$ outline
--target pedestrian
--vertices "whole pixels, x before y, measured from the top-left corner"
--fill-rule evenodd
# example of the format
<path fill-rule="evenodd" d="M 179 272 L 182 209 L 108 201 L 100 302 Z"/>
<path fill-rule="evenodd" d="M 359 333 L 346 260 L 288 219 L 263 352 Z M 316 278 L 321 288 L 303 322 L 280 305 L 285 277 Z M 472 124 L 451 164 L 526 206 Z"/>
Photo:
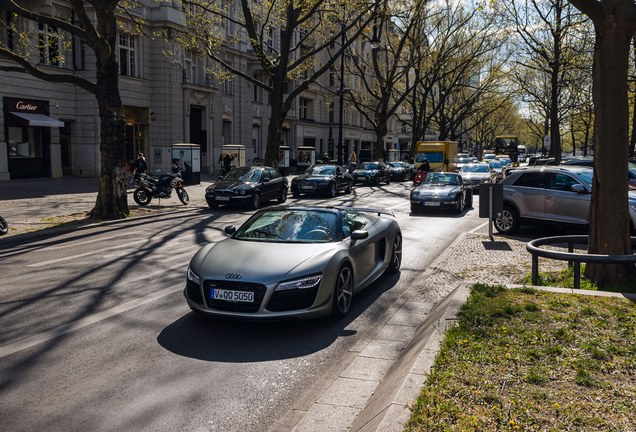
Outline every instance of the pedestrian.
<path fill-rule="evenodd" d="M 139 152 L 141 153 L 138 153 L 138 159 L 135 161 L 133 173 L 139 174 L 143 174 L 148 168 L 147 163 L 144 157 L 143 153 Z"/>
<path fill-rule="evenodd" d="M 226 174 L 230 171 L 231 167 L 231 163 L 234 159 L 234 155 L 233 157 L 230 153 L 226 153 L 223 160 L 223 169 L 225 174 Z"/>
<path fill-rule="evenodd" d="M 349 158 L 349 163 L 351 164 L 355 164 L 356 162 L 356 157 L 355 152 L 352 151 L 352 152 Z"/>
<path fill-rule="evenodd" d="M 323 156 L 323 160 L 322 158 L 323 163 L 327 164 L 330 163 L 330 159 L 328 153 L 325 152 Z"/>

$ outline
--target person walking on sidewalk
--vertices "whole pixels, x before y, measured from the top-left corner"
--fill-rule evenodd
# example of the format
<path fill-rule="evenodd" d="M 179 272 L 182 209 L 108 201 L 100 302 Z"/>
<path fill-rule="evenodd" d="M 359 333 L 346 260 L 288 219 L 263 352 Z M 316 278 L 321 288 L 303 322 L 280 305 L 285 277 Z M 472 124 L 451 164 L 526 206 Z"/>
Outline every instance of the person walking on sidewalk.
<path fill-rule="evenodd" d="M 140 152 L 138 155 L 138 159 L 135 161 L 133 174 L 143 174 L 148 168 L 147 163 L 144 157 L 143 153 Z"/>

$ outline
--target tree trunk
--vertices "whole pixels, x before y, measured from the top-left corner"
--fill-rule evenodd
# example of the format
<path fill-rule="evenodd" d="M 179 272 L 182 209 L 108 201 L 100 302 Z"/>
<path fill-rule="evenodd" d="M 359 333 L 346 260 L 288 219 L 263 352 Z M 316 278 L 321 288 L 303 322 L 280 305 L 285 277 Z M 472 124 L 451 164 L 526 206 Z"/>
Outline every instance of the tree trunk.
<path fill-rule="evenodd" d="M 636 86 L 635 84 L 633 94 L 633 100 L 632 125 L 632 131 L 630 140 L 629 151 L 628 155 L 629 159 L 633 159 L 634 157 L 636 145 Z M 632 38 L 634 45 L 634 65 L 636 68 L 636 38 Z"/>
<path fill-rule="evenodd" d="M 610 255 L 631 255 L 632 251 L 629 234 L 628 187 L 627 181 L 628 111 L 628 91 L 627 76 L 629 57 L 629 46 L 632 34 L 632 24 L 623 22 L 621 14 L 611 10 L 602 19 L 595 21 L 596 33 L 593 74 L 593 96 L 595 107 L 594 132 L 593 139 L 595 152 L 591 204 L 591 217 L 588 253 Z M 635 272 L 635 265 L 621 265 L 587 264 L 584 276 L 601 285 L 623 286 Z"/>
<path fill-rule="evenodd" d="M 278 169 L 279 155 L 283 121 L 286 119 L 286 112 L 283 108 L 284 104 L 283 97 L 283 80 L 273 79 L 272 88 L 272 101 L 271 114 L 268 127 L 267 145 L 264 164 L 271 167 Z"/>
<path fill-rule="evenodd" d="M 551 78 L 551 109 L 550 124 L 551 146 L 549 152 L 549 157 L 555 157 L 555 165 L 559 165 L 561 161 L 560 125 L 559 118 L 558 95 L 558 84 L 559 68 L 558 63 L 553 68 Z M 558 56 L 558 48 L 555 48 L 555 57 Z"/>
<path fill-rule="evenodd" d="M 376 153 L 375 160 L 385 160 L 385 154 L 384 143 L 383 139 L 386 134 L 387 127 L 386 126 L 386 121 L 382 121 L 381 119 L 378 119 L 378 123 L 376 129 L 375 128 L 376 134 L 376 140 L 375 151 Z"/>
<path fill-rule="evenodd" d="M 114 48 L 108 57 L 103 57 L 100 52 L 96 50 L 96 90 L 95 95 L 97 100 L 100 118 L 100 184 L 95 206 L 90 213 L 90 217 L 98 219 L 118 219 L 125 218 L 129 213 L 127 202 L 127 178 L 125 158 L 125 118 L 118 86 L 119 69 L 116 52 Z M 99 31 L 107 39 L 110 46 L 116 47 L 117 33 L 115 8 L 97 8 Z"/>

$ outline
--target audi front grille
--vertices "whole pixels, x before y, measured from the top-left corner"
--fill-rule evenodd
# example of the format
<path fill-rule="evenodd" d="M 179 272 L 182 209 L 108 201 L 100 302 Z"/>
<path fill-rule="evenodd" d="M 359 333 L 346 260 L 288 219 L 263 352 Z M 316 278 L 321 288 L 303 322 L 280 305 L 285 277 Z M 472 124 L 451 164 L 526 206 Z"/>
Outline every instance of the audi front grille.
<path fill-rule="evenodd" d="M 200 286 L 192 281 L 188 280 L 186 286 L 188 299 L 194 303 L 199 304 L 199 305 L 203 303 L 203 299 L 201 294 L 201 290 Z"/>
<path fill-rule="evenodd" d="M 203 283 L 203 293 L 205 300 L 206 306 L 210 309 L 229 312 L 248 313 L 257 313 L 265 295 L 266 289 L 265 285 L 253 283 L 249 283 L 237 281 L 217 280 L 205 280 Z M 250 292 L 254 292 L 254 303 L 240 302 L 234 302 L 215 299 L 210 299 L 212 286 L 216 289 Z"/>

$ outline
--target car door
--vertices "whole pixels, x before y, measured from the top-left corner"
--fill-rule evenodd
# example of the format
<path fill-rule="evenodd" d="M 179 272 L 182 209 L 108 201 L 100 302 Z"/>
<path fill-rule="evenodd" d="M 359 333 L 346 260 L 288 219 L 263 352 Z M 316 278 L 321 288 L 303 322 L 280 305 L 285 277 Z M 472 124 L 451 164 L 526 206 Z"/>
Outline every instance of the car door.
<path fill-rule="evenodd" d="M 545 197 L 545 219 L 571 224 L 587 225 L 590 220 L 590 203 L 591 195 L 585 186 L 569 174 L 558 172 L 558 173 L 548 173 L 548 186 Z M 580 185 L 585 192 L 577 192 L 570 189 L 574 185 Z"/>
<path fill-rule="evenodd" d="M 266 168 L 261 171 L 262 193 L 262 201 L 266 201 L 274 198 L 274 192 L 275 184 L 271 180 L 271 176 L 269 170 Z"/>
<path fill-rule="evenodd" d="M 345 238 L 349 238 L 350 246 L 349 252 L 353 261 L 355 282 L 356 287 L 363 283 L 370 277 L 378 262 L 377 258 L 380 252 L 376 250 L 377 246 L 377 229 L 361 214 L 354 211 L 343 210 L 342 215 L 342 228 Z M 351 233 L 356 230 L 364 230 L 369 232 L 369 237 L 363 240 L 353 241 L 350 240 Z"/>
<path fill-rule="evenodd" d="M 281 196 L 282 190 L 285 186 L 283 178 L 277 170 L 270 167 L 268 170 L 270 174 L 270 182 L 272 185 L 273 194 L 272 198 L 278 199 Z"/>
<path fill-rule="evenodd" d="M 545 219 L 545 196 L 547 177 L 543 171 L 531 172 L 521 174 L 511 185 L 504 185 L 504 200 L 512 201 L 518 208 L 520 217 L 524 218 L 541 219 Z"/>
<path fill-rule="evenodd" d="M 340 167 L 336 167 L 336 181 L 337 189 L 340 191 L 346 189 L 348 181 L 345 175 L 345 171 L 344 168 Z"/>

